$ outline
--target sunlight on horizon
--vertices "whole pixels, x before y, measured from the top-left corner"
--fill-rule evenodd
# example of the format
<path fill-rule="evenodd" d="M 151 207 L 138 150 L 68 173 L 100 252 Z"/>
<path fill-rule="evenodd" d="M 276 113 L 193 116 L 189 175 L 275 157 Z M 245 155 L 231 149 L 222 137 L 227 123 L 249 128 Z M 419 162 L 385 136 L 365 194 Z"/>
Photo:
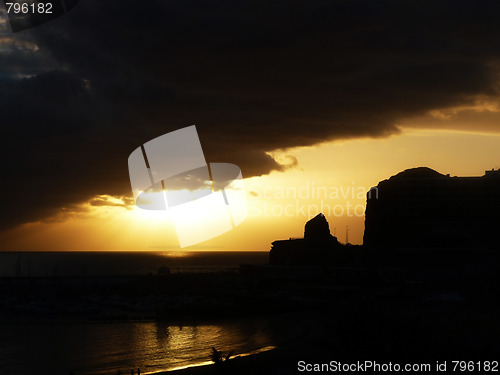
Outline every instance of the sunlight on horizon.
<path fill-rule="evenodd" d="M 269 250 L 272 241 L 292 237 L 302 237 L 305 222 L 320 212 L 324 213 L 330 225 L 330 232 L 336 234 L 340 242 L 346 242 L 346 226 L 349 227 L 349 243 L 361 244 L 364 227 L 364 209 L 366 202 L 366 192 L 381 181 L 409 168 L 427 166 L 441 173 L 462 176 L 482 176 L 485 170 L 500 167 L 500 135 L 459 131 L 419 129 L 403 129 L 401 134 L 385 138 L 367 138 L 329 142 L 314 146 L 273 151 L 276 158 L 292 157 L 298 159 L 298 165 L 283 172 L 273 172 L 264 176 L 248 178 L 244 180 L 249 213 L 246 220 L 233 230 L 198 245 L 182 249 L 182 251 L 203 250 Z M 1 250 L 20 250 L 24 251 L 49 250 L 154 250 L 163 249 L 181 252 L 169 211 L 150 211 L 136 208 L 129 196 L 119 197 L 100 195 L 70 209 L 61 210 L 59 214 L 44 221 L 26 224 L 0 233 Z"/>

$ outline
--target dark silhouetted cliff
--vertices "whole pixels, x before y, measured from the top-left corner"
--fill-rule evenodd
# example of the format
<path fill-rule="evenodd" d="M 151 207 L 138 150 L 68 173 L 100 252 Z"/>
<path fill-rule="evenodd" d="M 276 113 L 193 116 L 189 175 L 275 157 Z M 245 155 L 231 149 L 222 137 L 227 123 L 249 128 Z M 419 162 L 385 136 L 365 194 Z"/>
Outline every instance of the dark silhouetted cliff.
<path fill-rule="evenodd" d="M 278 240 L 272 243 L 272 248 L 270 252 L 270 265 L 319 265 L 331 261 L 336 249 L 340 247 L 338 239 L 330 234 L 329 225 L 324 215 L 321 213 L 306 223 L 304 233 L 304 239 L 298 239 Z"/>
<path fill-rule="evenodd" d="M 500 226 L 500 170 L 487 171 L 483 177 L 453 177 L 441 174 L 431 169 L 422 167 L 407 170 L 381 182 L 367 194 L 367 203 L 365 221 L 364 245 L 370 247 L 397 248 L 478 248 L 492 249 L 499 247 L 497 230 Z"/>
<path fill-rule="evenodd" d="M 305 226 L 304 234 L 304 238 L 307 239 L 318 240 L 327 239 L 331 237 L 329 226 L 328 222 L 322 212 L 315 217 L 307 222 Z"/>

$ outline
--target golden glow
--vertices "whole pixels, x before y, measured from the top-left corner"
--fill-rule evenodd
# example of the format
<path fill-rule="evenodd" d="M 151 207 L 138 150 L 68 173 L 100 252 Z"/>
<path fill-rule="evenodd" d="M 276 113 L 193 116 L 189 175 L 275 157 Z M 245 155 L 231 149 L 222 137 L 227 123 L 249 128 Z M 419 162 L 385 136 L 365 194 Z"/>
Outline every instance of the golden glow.
<path fill-rule="evenodd" d="M 247 219 L 236 228 L 220 236 L 182 251 L 210 249 L 233 250 L 269 250 L 271 242 L 277 239 L 303 236 L 304 223 L 319 211 L 330 208 L 330 212 L 324 212 L 330 224 L 331 232 L 336 234 L 341 242 L 346 241 L 346 226 L 349 226 L 349 242 L 361 244 L 364 227 L 364 217 L 353 212 L 348 216 L 347 206 L 364 208 L 366 191 L 379 182 L 405 169 L 421 166 L 427 166 L 441 173 L 462 176 L 481 176 L 486 169 L 500 168 L 500 135 L 446 130 L 441 131 L 416 129 L 404 129 L 400 135 L 379 139 L 358 139 L 325 143 L 317 146 L 297 148 L 272 152 L 273 157 L 293 165 L 297 159 L 298 165 L 283 172 L 273 172 L 266 176 L 244 179 L 249 212 Z M 132 197 L 114 197 L 99 195 L 83 204 L 61 210 L 59 214 L 45 221 L 27 224 L 0 234 L 0 250 L 167 250 L 180 251 L 170 212 L 142 210 L 134 206 Z M 345 209 L 341 215 L 340 207 Z"/>

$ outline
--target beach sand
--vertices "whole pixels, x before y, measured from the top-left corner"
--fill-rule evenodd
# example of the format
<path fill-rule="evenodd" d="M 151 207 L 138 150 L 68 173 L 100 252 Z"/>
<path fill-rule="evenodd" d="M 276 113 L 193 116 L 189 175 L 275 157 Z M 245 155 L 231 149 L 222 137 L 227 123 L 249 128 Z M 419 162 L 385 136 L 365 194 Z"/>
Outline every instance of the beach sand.
<path fill-rule="evenodd" d="M 282 349 L 274 349 L 265 352 L 243 357 L 236 357 L 220 364 L 216 365 L 215 364 L 205 365 L 157 373 L 154 375 L 197 375 L 220 374 L 257 374 L 261 373 L 272 374 L 289 374 L 283 365 L 286 362 L 290 363 L 290 351 L 286 357 Z M 285 359 L 288 355 L 288 360 Z"/>
<path fill-rule="evenodd" d="M 282 322 L 282 328 L 287 332 L 281 332 L 283 340 L 276 348 L 245 356 L 236 356 L 228 361 L 216 365 L 210 364 L 156 373 L 153 375 L 203 375 L 234 374 L 243 375 L 268 374 L 287 375 L 296 373 L 298 359 L 306 359 L 308 349 L 312 349 L 317 354 L 321 354 L 324 358 L 325 354 L 322 350 L 317 351 L 315 344 L 318 335 L 322 334 L 322 325 L 317 325 L 318 321 L 325 319 L 324 313 L 313 311 L 305 312 L 284 314 L 279 317 Z"/>
<path fill-rule="evenodd" d="M 286 375 L 298 373 L 298 361 L 304 361 L 308 363 L 329 363 L 334 360 L 343 363 L 354 363 L 358 361 L 376 361 L 382 363 L 427 363 L 431 364 L 451 358 L 472 358 L 490 361 L 497 360 L 500 347 L 497 339 L 500 328 L 498 317 L 498 307 L 485 305 L 479 306 L 469 304 L 453 303 L 390 302 L 378 303 L 372 302 L 325 311 L 303 314 L 301 321 L 297 320 L 292 323 L 295 327 L 302 325 L 302 330 L 305 334 L 300 335 L 294 340 L 269 351 L 233 359 L 219 365 L 209 365 L 166 372 L 162 374 L 188 375 L 225 374 L 257 374 Z"/>

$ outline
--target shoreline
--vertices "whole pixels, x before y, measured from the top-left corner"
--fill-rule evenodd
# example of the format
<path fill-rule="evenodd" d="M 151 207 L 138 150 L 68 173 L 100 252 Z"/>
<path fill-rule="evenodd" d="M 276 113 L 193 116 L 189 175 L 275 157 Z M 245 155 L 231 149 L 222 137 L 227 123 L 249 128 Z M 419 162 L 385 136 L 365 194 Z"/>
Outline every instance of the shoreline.
<path fill-rule="evenodd" d="M 281 347 L 276 348 L 249 355 L 235 357 L 226 362 L 219 364 L 210 363 L 190 366 L 183 368 L 174 369 L 170 370 L 144 374 L 151 375 L 195 375 L 218 374 L 239 374 L 237 375 L 255 374 L 264 369 L 273 373 L 277 372 L 284 368 L 279 364 L 284 362 L 287 358 L 290 359 L 290 353 L 294 353 L 293 349 Z"/>
<path fill-rule="evenodd" d="M 309 343 L 314 338 L 315 330 L 311 325 L 305 323 L 316 315 L 311 311 L 306 314 L 302 313 L 293 313 L 281 314 L 278 316 L 269 316 L 268 319 L 272 319 L 279 322 L 280 329 L 286 329 L 286 333 L 280 332 L 279 335 L 281 339 L 275 346 L 268 346 L 254 350 L 248 353 L 238 354 L 228 360 L 217 365 L 208 360 L 202 363 L 176 368 L 154 372 L 145 372 L 144 375 L 194 375 L 217 374 L 254 374 L 262 369 L 279 371 L 280 363 L 284 363 L 285 360 L 290 360 L 290 356 L 296 357 L 304 344 Z"/>
<path fill-rule="evenodd" d="M 192 375 L 223 374 L 254 375 L 263 369 L 276 373 L 285 370 L 284 364 L 290 362 L 290 358 L 297 358 L 300 354 L 304 345 L 308 345 L 313 340 L 317 332 L 313 325 L 304 323 L 310 321 L 316 316 L 313 310 L 306 314 L 302 313 L 290 313 L 273 318 L 280 320 L 283 325 L 290 327 L 290 337 L 273 347 L 265 347 L 246 354 L 239 354 L 227 361 L 216 365 L 210 361 L 197 365 L 192 365 L 185 367 L 144 374 L 151 375 Z M 268 350 L 262 350 L 266 348 L 271 348 Z"/>
<path fill-rule="evenodd" d="M 255 361 L 257 357 L 267 353 L 267 356 L 272 356 L 273 352 L 277 351 L 279 347 L 273 346 L 268 346 L 245 353 L 239 354 L 231 358 L 226 362 L 222 362 L 221 364 L 217 365 L 210 361 L 203 362 L 198 364 L 184 366 L 158 372 L 146 373 L 148 375 L 180 374 L 205 373 L 209 371 L 229 368 L 233 368 L 249 361 Z"/>

